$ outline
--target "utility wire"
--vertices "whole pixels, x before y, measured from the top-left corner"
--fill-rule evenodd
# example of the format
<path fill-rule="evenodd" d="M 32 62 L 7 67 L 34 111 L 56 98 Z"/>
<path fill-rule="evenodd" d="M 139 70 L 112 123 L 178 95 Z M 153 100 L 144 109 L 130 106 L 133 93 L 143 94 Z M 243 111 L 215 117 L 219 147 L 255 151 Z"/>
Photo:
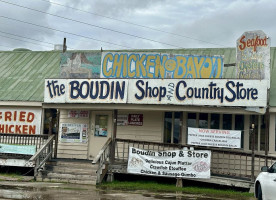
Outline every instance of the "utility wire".
<path fill-rule="evenodd" d="M 47 47 L 50 48 L 48 47 L 52 48 L 52 45 L 51 47 L 47 45 L 42 45 L 39 43 L 32 42 L 20 39 L 7 36 L 3 35 L 0 34 L 0 37 L 3 37 L 8 38 L 14 40 L 26 42 L 36 45 L 41 46 Z"/>
<path fill-rule="evenodd" d="M 68 39 L 80 42 L 88 41 L 85 39 L 80 39 L 73 36 L 72 37 L 67 35 L 66 36 L 62 33 L 56 32 L 57 35 L 63 38 L 66 37 Z M 38 28 L 32 28 L 32 32 L 33 31 L 40 33 L 45 34 L 45 30 L 40 28 L 41 27 L 36 27 Z M 9 25 L 8 24 L 7 22 L 1 21 L 0 23 L 3 24 Z M 71 47 L 67 46 L 67 48 L 73 50 L 78 50 Z M 54 45 L 55 45 L 59 43 L 55 43 Z M 10 32 L 9 34 L 11 34 Z"/>
<path fill-rule="evenodd" d="M 16 19 L 10 17 L 2 16 L 0 15 L 1 18 L 9 19 L 10 20 L 19 22 L 35 26 L 43 28 L 48 29 L 55 31 L 64 33 L 87 39 L 96 41 L 105 43 L 110 44 L 117 46 L 124 47 L 124 48 L 133 49 L 133 48 L 126 46 L 110 42 L 101 40 L 94 38 L 82 35 L 69 32 L 49 27 L 36 24 L 29 22 L 27 22 L 22 20 Z"/>
<path fill-rule="evenodd" d="M 38 12 L 49 15 L 63 19 L 70 21 L 71 21 L 82 24 L 94 27 L 105 30 L 121 34 L 145 40 L 152 42 L 153 42 L 169 46 L 179 48 L 183 48 L 183 47 L 167 43 L 158 41 L 156 40 L 151 39 L 136 35 L 127 33 L 120 31 L 112 29 L 97 25 L 85 22 L 78 20 L 77 20 L 70 18 L 65 17 L 54 14 L 39 10 L 31 8 L 17 4 L 8 2 L 3 0 L 0 0 L 0 2 L 4 3 L 18 7 L 30 10 L 37 12 Z"/>
<path fill-rule="evenodd" d="M 63 7 L 68 8 L 82 12 L 93 15 L 102 17 L 108 19 L 115 20 L 113 21 L 118 21 L 123 23 L 130 24 L 135 26 L 144 28 L 159 32 L 161 32 L 170 35 L 174 36 L 188 39 L 198 41 L 205 43 L 211 44 L 217 46 L 228 47 L 226 46 L 221 44 L 210 42 L 196 38 L 190 37 L 191 36 L 182 35 L 175 33 L 170 32 L 161 30 L 156 28 L 152 28 L 152 27 L 139 24 L 128 21 L 123 20 L 116 18 L 103 15 L 98 13 L 86 11 L 81 9 L 76 8 L 62 4 L 47 0 L 39 0 L 41 1 L 56 5 Z"/>
<path fill-rule="evenodd" d="M 40 40 L 34 39 L 27 37 L 19 35 L 6 32 L 2 31 L 0 31 L 0 33 L 4 33 L 5 34 L 14 36 L 27 39 L 35 41 L 42 43 L 51 44 L 52 45 L 56 45 L 54 43 L 46 42 Z M 68 47 L 69 48 L 73 50 L 75 50 L 75 49 Z"/>

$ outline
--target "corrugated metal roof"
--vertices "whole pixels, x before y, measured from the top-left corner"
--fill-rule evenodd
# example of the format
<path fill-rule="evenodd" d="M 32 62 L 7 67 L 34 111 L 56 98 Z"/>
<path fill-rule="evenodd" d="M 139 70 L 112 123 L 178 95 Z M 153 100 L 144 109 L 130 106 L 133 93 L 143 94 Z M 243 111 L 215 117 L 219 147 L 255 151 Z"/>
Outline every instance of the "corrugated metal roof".
<path fill-rule="evenodd" d="M 10 51 L 8 52 L 0 52 L 0 70 L 1 74 L 0 83 L 0 101 L 36 101 L 43 102 L 44 86 L 44 78 L 59 78 L 60 51 L 46 51 L 42 52 L 28 51 Z M 116 52 L 153 52 L 190 55 L 224 55 L 224 64 L 231 64 L 236 63 L 236 48 L 201 48 L 199 49 L 151 49 L 129 50 L 122 50 Z M 276 79 L 272 79 L 276 76 L 276 47 L 271 47 L 271 78 L 270 101 L 270 106 L 276 106 Z M 235 78 L 235 66 L 224 67 L 223 78 Z M 79 52 L 99 53 L 99 51 L 92 50 L 94 51 L 76 51 Z M 110 52 L 114 52 L 117 50 L 110 50 Z"/>
<path fill-rule="evenodd" d="M 28 101 L 41 102 L 43 101 L 44 87 L 44 79 L 49 77 L 53 78 L 57 78 L 59 75 L 60 51 L 35 52 L 33 51 L 12 51 L 8 52 L 0 52 L 0 74 L 0 101 Z"/>

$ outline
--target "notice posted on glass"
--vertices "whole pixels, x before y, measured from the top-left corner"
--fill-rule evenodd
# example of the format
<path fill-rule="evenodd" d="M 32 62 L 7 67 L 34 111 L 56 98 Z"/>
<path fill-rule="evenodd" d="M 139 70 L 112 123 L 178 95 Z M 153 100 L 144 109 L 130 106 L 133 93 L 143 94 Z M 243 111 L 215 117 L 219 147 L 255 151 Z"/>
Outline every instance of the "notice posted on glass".
<path fill-rule="evenodd" d="M 210 169 L 211 153 L 210 151 L 192 150 L 179 150 L 161 151 L 157 152 L 148 150 L 144 150 L 131 147 L 129 149 L 129 157 L 127 169 L 127 173 L 155 176 L 173 177 L 186 178 L 201 178 L 210 179 Z"/>

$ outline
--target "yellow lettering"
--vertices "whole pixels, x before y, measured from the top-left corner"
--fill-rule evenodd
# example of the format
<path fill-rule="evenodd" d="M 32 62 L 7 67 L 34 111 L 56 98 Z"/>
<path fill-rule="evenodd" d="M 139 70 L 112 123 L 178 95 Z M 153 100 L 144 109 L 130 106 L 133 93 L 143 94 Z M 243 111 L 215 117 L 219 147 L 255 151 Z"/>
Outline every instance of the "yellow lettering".
<path fill-rule="evenodd" d="M 197 58 L 199 57 L 194 57 L 194 61 L 195 67 L 197 71 L 197 75 L 201 74 L 200 73 L 201 67 L 201 65 L 203 69 L 202 63 L 203 64 L 205 58 L 203 57 L 201 57 Z M 205 78 L 201 76 L 202 77 L 196 77 L 199 78 Z"/>
<path fill-rule="evenodd" d="M 146 75 L 146 70 L 144 65 L 143 64 L 144 61 L 146 57 L 146 55 L 143 55 L 137 59 L 136 64 L 135 66 L 136 70 L 137 77 L 140 77 L 141 76 L 140 74 L 140 70 L 142 71 L 142 77 L 145 77 Z"/>
<path fill-rule="evenodd" d="M 121 72 L 122 68 L 123 59 L 123 55 L 115 54 L 113 64 L 112 68 L 113 66 L 113 75 L 114 77 L 116 72 L 116 77 L 120 77 Z"/>
<path fill-rule="evenodd" d="M 165 72 L 164 63 L 166 62 L 167 58 L 167 56 L 162 56 L 162 64 L 161 61 L 161 56 L 159 55 L 157 55 L 156 60 L 155 75 L 155 77 L 163 78 L 165 78 Z M 159 76 L 160 73 L 160 77 Z"/>
<path fill-rule="evenodd" d="M 155 55 L 148 55 L 146 63 L 146 67 L 147 73 L 148 78 L 153 78 L 153 74 L 151 73 L 150 72 L 150 68 L 151 66 L 155 66 L 155 62 L 154 61 L 152 61 L 156 59 Z"/>
<path fill-rule="evenodd" d="M 108 70 L 107 71 L 108 60 L 112 62 L 113 61 L 113 57 L 111 53 L 108 53 L 104 58 L 102 67 L 103 73 L 103 75 L 107 77 L 111 76 L 112 72 L 112 68 Z"/>
<path fill-rule="evenodd" d="M 122 55 L 124 56 L 123 69 L 123 77 L 127 77 L 127 71 L 128 73 L 127 66 L 128 62 L 127 61 L 127 54 Z"/>
<path fill-rule="evenodd" d="M 176 57 L 178 65 L 174 73 L 173 78 L 184 78 L 187 72 L 187 69 L 185 65 L 187 60 L 185 57 L 181 56 L 178 56 Z M 179 74 L 180 69 L 182 69 L 182 74 Z"/>
<path fill-rule="evenodd" d="M 187 78 L 196 78 L 197 76 L 195 68 L 193 61 L 193 58 L 191 57 L 188 58 L 187 68 L 189 73 L 188 74 Z"/>
<path fill-rule="evenodd" d="M 221 58 L 213 58 L 213 62 L 214 64 L 216 59 L 217 60 L 217 64 L 213 66 L 217 67 L 216 68 L 215 70 L 216 72 L 217 73 L 212 76 L 216 78 L 220 78 L 220 77 L 222 70 L 222 62 Z"/>
<path fill-rule="evenodd" d="M 170 59 L 166 61 L 165 66 L 166 70 L 169 71 L 174 71 L 176 67 L 176 61 L 172 59 Z"/>
<path fill-rule="evenodd" d="M 200 72 L 201 78 L 210 78 L 210 77 L 212 70 L 212 63 L 211 58 L 206 58 L 204 65 L 202 67 Z"/>
<path fill-rule="evenodd" d="M 131 69 L 131 64 L 133 59 L 134 63 L 137 59 L 136 55 L 132 54 L 131 54 L 128 59 L 128 75 L 131 79 L 132 78 L 135 76 L 135 72 L 132 72 Z"/>

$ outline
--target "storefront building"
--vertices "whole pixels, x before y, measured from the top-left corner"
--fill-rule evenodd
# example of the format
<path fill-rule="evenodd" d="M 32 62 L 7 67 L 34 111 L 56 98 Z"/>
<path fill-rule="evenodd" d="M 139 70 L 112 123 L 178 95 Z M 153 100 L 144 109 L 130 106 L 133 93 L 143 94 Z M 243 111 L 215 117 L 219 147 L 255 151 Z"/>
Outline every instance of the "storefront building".
<path fill-rule="evenodd" d="M 15 109 L 22 104 L 26 112 L 32 112 L 33 106 L 40 110 L 40 116 L 34 118 L 41 124 L 40 129 L 34 134 L 53 133 L 58 133 L 57 158 L 94 160 L 109 138 L 117 138 L 141 141 L 199 146 L 208 146 L 220 148 L 241 150 L 249 153 L 252 149 L 252 130 L 255 134 L 255 151 L 265 155 L 267 147 L 268 155 L 276 155 L 275 122 L 276 107 L 275 98 L 276 84 L 274 80 L 275 75 L 275 48 L 269 46 L 269 39 L 261 33 L 254 32 L 253 37 L 251 33 L 244 33 L 237 41 L 237 47 L 244 51 L 239 58 L 236 48 L 158 50 L 112 51 L 68 51 L 64 53 L 58 52 L 4 52 L 0 54 L 2 60 L 0 64 L 5 80 L 1 86 L 1 107 L 5 113 L 7 109 L 20 113 L 21 109 Z M 198 132 L 211 130 L 222 135 L 229 131 L 241 131 L 233 144 L 229 139 L 197 140 L 187 128 L 198 128 Z M 256 39 L 255 34 L 260 34 L 262 46 L 256 46 L 257 52 L 262 52 L 260 56 L 245 49 L 256 50 L 250 42 Z M 13 127 L 4 130 L 13 133 Z M 249 55 L 254 55 L 254 61 L 250 60 Z M 14 60 L 8 60 L 15 54 Z M 268 48 L 268 53 L 262 48 Z M 23 130 L 20 134 L 26 134 Z M 26 65 L 26 69 L 21 67 Z"/>
<path fill-rule="evenodd" d="M 13 51 L 6 51 L 0 52 L 0 69 L 1 73 L 0 96 L 0 144 L 1 148 L 0 153 L 0 166 L 11 166 L 30 167 L 34 165 L 32 163 L 28 163 L 28 159 L 35 154 L 47 139 L 49 134 L 55 133 L 56 120 L 55 111 L 53 110 L 43 109 L 43 80 L 47 77 L 58 77 L 59 71 L 60 55 L 60 51 L 39 52 L 35 52 L 25 49 L 16 49 Z M 49 132 L 49 123 L 52 128 Z"/>
<path fill-rule="evenodd" d="M 269 104 L 273 105 L 274 82 L 270 75 L 274 75 L 274 48 L 270 48 L 269 38 L 261 31 L 244 33 L 237 41 L 237 48 L 215 49 L 154 50 L 140 51 L 67 52 L 62 55 L 60 79 L 45 79 L 44 107 L 60 109 L 58 157 L 93 160 L 98 154 L 101 148 L 110 137 L 165 143 L 193 145 L 195 141 L 189 139 L 188 127 L 192 128 L 220 130 L 222 134 L 224 130 L 240 130 L 238 141 L 239 145 L 231 146 L 220 146 L 207 140 L 198 145 L 243 150 L 247 152 L 252 149 L 252 130 L 255 134 L 255 151 L 265 153 L 266 147 L 270 155 L 275 154 L 275 112 Z M 250 45 L 256 38 L 256 33 L 260 39 L 259 46 Z M 117 119 L 115 130 L 113 121 Z M 269 135 L 269 141 L 265 135 Z"/>

